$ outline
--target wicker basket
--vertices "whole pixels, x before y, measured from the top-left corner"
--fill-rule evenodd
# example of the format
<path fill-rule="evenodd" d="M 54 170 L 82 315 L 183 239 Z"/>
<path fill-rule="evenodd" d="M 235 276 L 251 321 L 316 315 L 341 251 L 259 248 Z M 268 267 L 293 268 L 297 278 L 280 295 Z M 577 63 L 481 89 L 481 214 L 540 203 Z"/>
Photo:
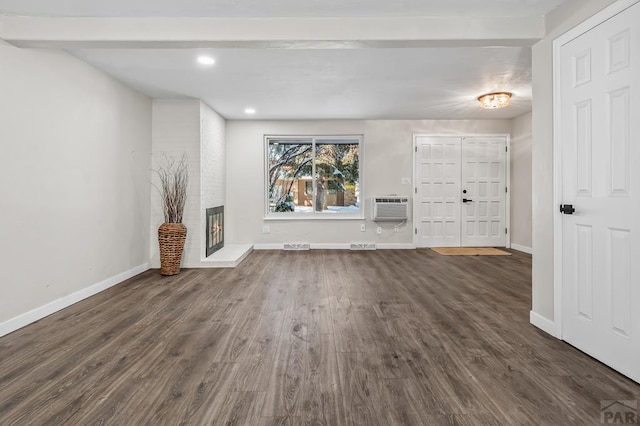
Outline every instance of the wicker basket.
<path fill-rule="evenodd" d="M 181 223 L 163 223 L 158 230 L 158 236 L 160 252 L 161 275 L 175 275 L 179 273 L 183 251 L 187 233 L 187 228 Z"/>

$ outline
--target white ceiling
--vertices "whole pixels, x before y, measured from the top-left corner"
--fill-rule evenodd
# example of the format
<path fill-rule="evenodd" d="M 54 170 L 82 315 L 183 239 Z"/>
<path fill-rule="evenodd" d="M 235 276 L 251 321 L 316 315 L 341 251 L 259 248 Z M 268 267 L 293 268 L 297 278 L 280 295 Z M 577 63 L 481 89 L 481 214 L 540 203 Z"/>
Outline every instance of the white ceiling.
<path fill-rule="evenodd" d="M 150 97 L 200 98 L 225 117 L 231 119 L 471 119 L 512 118 L 531 110 L 531 47 L 475 47 L 469 42 L 466 47 L 412 47 L 409 40 L 394 47 L 360 48 L 345 48 L 338 43 L 320 48 L 270 49 L 253 46 L 203 49 L 171 48 L 170 44 L 155 43 L 154 48 L 107 49 L 96 46 L 86 48 L 68 47 L 71 53 Z M 216 17 L 248 18 L 297 17 L 321 18 L 326 17 L 350 18 L 365 17 L 390 18 L 402 16 L 496 17 L 501 16 L 526 17 L 544 15 L 563 0 L 289 0 L 136 0 L 0 0 L 0 14 L 16 15 L 95 17 Z M 476 97 L 491 91 L 510 91 L 515 94 L 510 107 L 499 110 L 481 110 Z M 195 58 L 203 53 L 213 56 L 217 64 L 208 68 L 198 65 Z M 243 112 L 246 107 L 254 107 L 258 113 L 250 117 Z"/>
<path fill-rule="evenodd" d="M 433 119 L 512 118 L 531 110 L 530 47 L 505 48 L 412 48 L 390 49 L 319 49 L 315 50 L 281 49 L 227 49 L 205 50 L 181 49 L 72 49 L 73 54 L 151 97 L 199 97 L 225 117 L 231 119 L 247 118 L 243 111 L 250 106 L 257 110 L 256 119 L 323 119 L 340 118 Z M 475 99 L 478 95 L 495 90 L 509 90 L 515 92 L 511 107 L 500 110 L 482 110 Z M 205 67 L 196 64 L 197 55 L 207 53 L 216 58 L 215 66 Z"/>
<path fill-rule="evenodd" d="M 115 17 L 244 17 L 347 17 L 438 16 L 542 16 L 563 0 L 275 0 L 104 0 L 0 0 L 0 13 L 19 15 L 46 16 Z"/>

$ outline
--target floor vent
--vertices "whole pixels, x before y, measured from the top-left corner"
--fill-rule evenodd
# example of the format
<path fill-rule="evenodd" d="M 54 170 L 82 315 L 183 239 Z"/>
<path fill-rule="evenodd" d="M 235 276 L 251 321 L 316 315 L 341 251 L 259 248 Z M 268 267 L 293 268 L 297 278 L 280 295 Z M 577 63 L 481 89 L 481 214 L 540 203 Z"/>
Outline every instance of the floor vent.
<path fill-rule="evenodd" d="M 376 244 L 374 243 L 351 243 L 350 246 L 350 250 L 376 250 Z"/>
<path fill-rule="evenodd" d="M 310 248 L 310 243 L 284 243 L 283 250 L 309 250 Z"/>

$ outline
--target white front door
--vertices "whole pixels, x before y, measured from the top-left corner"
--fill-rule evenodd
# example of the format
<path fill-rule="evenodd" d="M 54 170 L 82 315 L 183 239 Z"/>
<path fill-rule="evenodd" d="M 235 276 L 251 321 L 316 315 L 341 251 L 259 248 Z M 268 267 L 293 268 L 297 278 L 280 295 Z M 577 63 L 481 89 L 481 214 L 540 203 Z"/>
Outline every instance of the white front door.
<path fill-rule="evenodd" d="M 418 247 L 454 247 L 460 245 L 460 169 L 461 155 L 460 151 L 461 137 L 435 137 L 417 136 L 416 141 L 416 212 L 415 216 L 417 240 Z"/>
<path fill-rule="evenodd" d="M 506 220 L 505 216 L 506 202 L 506 187 L 505 183 L 506 165 L 505 159 L 506 153 L 506 137 L 464 137 L 462 143 L 462 212 L 461 227 L 462 246 L 477 247 L 483 246 L 504 247 L 506 242 Z"/>
<path fill-rule="evenodd" d="M 416 155 L 416 181 L 414 214 L 415 220 L 416 246 L 421 247 L 497 246 L 503 248 L 506 244 L 506 157 L 506 136 L 425 136 L 419 135 L 415 137 Z"/>
<path fill-rule="evenodd" d="M 560 141 L 562 148 L 562 202 L 565 207 L 562 216 L 562 338 L 568 342 L 635 380 L 640 381 L 640 169 L 640 17 L 640 3 L 630 8 L 560 46 L 559 67 Z"/>

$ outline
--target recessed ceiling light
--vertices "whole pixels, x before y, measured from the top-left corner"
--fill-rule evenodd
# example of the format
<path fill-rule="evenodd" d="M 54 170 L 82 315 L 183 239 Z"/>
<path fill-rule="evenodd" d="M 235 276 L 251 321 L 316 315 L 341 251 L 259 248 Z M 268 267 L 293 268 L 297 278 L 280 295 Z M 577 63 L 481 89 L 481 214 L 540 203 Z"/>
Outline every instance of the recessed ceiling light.
<path fill-rule="evenodd" d="M 213 65 L 215 62 L 214 58 L 207 56 L 202 55 L 197 58 L 198 63 L 202 64 L 203 65 Z"/>
<path fill-rule="evenodd" d="M 256 110 L 253 108 L 247 108 L 244 110 L 245 114 L 247 114 L 251 115 L 256 113 Z"/>

